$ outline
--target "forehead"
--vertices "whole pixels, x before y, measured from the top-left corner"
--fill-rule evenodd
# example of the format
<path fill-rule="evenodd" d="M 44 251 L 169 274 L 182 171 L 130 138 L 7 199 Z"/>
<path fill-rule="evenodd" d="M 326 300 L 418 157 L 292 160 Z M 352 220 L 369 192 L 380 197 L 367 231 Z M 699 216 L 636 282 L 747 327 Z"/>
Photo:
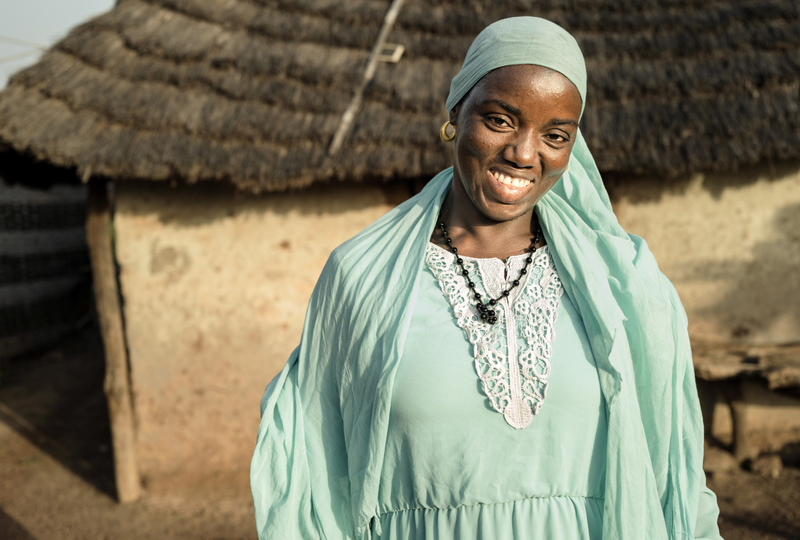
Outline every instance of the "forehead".
<path fill-rule="evenodd" d="M 540 108 L 542 100 L 550 104 L 571 109 L 576 109 L 574 115 L 577 120 L 580 114 L 582 103 L 580 95 L 575 85 L 567 77 L 556 71 L 542 66 L 522 64 L 502 67 L 488 73 L 473 87 L 468 96 L 471 101 L 478 102 L 495 99 L 513 99 L 518 107 L 526 104 Z"/>

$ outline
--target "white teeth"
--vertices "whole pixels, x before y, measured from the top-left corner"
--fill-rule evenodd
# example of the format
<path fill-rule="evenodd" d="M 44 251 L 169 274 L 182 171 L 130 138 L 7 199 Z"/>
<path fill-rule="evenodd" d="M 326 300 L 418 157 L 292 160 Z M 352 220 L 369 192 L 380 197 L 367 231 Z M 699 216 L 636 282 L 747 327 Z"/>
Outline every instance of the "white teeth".
<path fill-rule="evenodd" d="M 492 171 L 492 173 L 499 182 L 506 185 L 510 185 L 516 187 L 524 187 L 531 183 L 527 180 L 507 176 L 501 173 Z"/>

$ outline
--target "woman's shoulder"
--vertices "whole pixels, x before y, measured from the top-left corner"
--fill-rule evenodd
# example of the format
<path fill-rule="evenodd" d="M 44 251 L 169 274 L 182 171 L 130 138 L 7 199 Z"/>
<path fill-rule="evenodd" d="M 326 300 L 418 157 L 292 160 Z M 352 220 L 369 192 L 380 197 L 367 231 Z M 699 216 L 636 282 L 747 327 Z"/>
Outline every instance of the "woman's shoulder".
<path fill-rule="evenodd" d="M 452 177 L 452 168 L 443 171 L 436 176 L 418 193 L 388 212 L 357 234 L 334 249 L 328 261 L 331 270 L 349 270 L 356 266 L 363 266 L 366 262 L 374 263 L 378 260 L 389 260 L 399 248 L 406 247 L 415 240 L 421 230 L 425 231 L 428 227 L 427 221 L 434 223 L 442 192 Z M 426 230 L 425 239 L 431 233 Z"/>

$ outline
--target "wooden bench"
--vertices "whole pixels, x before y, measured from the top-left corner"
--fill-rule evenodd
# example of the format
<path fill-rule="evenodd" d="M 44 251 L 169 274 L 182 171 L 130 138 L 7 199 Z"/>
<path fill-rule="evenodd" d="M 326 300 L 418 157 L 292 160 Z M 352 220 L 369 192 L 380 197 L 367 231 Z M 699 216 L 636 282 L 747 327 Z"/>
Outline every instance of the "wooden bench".
<path fill-rule="evenodd" d="M 733 346 L 693 343 L 693 350 L 695 373 L 698 380 L 706 382 L 711 395 L 701 396 L 701 402 L 704 406 L 704 413 L 707 433 L 713 420 L 713 408 L 717 392 L 722 396 L 730 408 L 733 425 L 733 455 L 739 463 L 756 456 L 752 455 L 748 436 L 749 428 L 745 412 L 746 408 L 743 390 L 743 381 L 750 379 L 764 379 L 770 390 L 795 387 L 800 387 L 800 345 L 761 347 Z"/>

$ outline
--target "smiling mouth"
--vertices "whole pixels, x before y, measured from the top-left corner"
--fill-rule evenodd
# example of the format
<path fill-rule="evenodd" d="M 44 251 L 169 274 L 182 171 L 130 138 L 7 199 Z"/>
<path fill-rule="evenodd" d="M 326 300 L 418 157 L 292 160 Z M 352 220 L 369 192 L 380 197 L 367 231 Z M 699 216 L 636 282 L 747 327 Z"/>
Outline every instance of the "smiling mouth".
<path fill-rule="evenodd" d="M 509 176 L 499 172 L 494 171 L 490 171 L 493 176 L 497 179 L 497 181 L 505 185 L 519 188 L 526 187 L 532 182 L 525 179 Z"/>

